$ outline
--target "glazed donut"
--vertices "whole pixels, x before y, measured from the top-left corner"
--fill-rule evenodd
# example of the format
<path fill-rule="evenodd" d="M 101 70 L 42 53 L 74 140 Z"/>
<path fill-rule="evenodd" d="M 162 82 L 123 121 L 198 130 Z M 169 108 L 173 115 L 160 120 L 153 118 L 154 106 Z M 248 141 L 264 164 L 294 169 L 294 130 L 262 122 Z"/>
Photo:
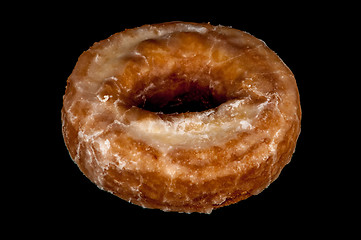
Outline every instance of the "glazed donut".
<path fill-rule="evenodd" d="M 229 27 L 194 23 L 172 22 L 144 26 L 123 31 L 95 44 L 80 56 L 74 69 L 67 82 L 62 111 L 62 129 L 65 142 L 71 157 L 85 175 L 100 188 L 136 205 L 165 211 L 210 213 L 213 209 L 234 203 L 259 193 L 278 177 L 284 166 L 290 161 L 300 132 L 301 110 L 297 85 L 293 74 L 277 55 L 267 47 L 265 43 L 249 34 Z"/>

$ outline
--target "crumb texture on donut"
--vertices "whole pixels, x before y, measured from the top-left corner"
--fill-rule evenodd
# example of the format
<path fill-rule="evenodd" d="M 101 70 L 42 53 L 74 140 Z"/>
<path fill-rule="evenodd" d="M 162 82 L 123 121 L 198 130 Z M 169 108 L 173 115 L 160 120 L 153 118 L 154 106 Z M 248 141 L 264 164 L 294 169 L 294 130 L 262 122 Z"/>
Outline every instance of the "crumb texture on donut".
<path fill-rule="evenodd" d="M 62 112 L 63 133 L 65 142 L 72 158 L 86 176 L 99 187 L 135 204 L 149 208 L 157 208 L 166 211 L 191 212 L 210 212 L 215 208 L 237 202 L 260 192 L 278 177 L 282 169 L 291 159 L 300 130 L 301 110 L 296 82 L 292 73 L 277 55 L 261 41 L 247 33 L 228 27 L 179 22 L 148 25 L 118 33 L 96 44 L 81 55 L 68 81 Z"/>

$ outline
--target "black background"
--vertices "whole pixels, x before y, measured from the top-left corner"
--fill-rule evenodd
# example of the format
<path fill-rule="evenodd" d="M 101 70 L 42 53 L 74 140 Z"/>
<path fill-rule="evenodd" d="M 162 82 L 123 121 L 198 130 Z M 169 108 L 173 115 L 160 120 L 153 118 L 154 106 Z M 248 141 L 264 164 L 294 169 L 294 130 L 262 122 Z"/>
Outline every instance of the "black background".
<path fill-rule="evenodd" d="M 27 58 L 24 65 L 31 66 L 27 74 L 32 77 L 28 84 L 39 88 L 29 101 L 30 106 L 41 118 L 30 116 L 27 124 L 28 132 L 26 141 L 31 149 L 28 159 L 36 159 L 36 169 L 28 172 L 27 165 L 23 165 L 25 185 L 20 192 L 21 210 L 10 220 L 14 225 L 23 222 L 32 222 L 36 227 L 31 230 L 36 232 L 43 227 L 58 232 L 70 232 L 77 229 L 94 233 L 118 232 L 119 236 L 127 233 L 132 234 L 164 235 L 167 229 L 171 237 L 194 233 L 217 233 L 221 236 L 230 231 L 237 236 L 248 234 L 255 236 L 266 233 L 269 237 L 290 234 L 299 236 L 338 230 L 328 225 L 334 222 L 335 216 L 343 210 L 329 203 L 341 198 L 337 180 L 322 176 L 322 172 L 328 172 L 326 165 L 330 164 L 330 154 L 325 154 L 333 145 L 322 145 L 329 137 L 324 118 L 330 115 L 330 106 L 325 105 L 325 98 L 328 93 L 329 77 L 324 73 L 334 66 L 324 63 L 332 56 L 325 56 L 334 34 L 333 29 L 339 27 L 338 16 L 344 11 L 336 6 L 318 6 L 307 3 L 293 3 L 277 6 L 273 4 L 256 3 L 252 6 L 234 2 L 171 2 L 160 4 L 153 2 L 131 4 L 103 2 L 89 2 L 85 5 L 57 3 L 47 5 L 31 6 L 35 11 L 28 12 L 18 30 L 28 41 Z M 133 205 L 99 189 L 84 176 L 70 158 L 62 137 L 60 113 L 67 79 L 75 65 L 80 54 L 97 42 L 125 29 L 143 25 L 170 21 L 209 22 L 214 25 L 230 26 L 250 33 L 265 42 L 286 64 L 294 73 L 299 89 L 303 116 L 301 133 L 292 160 L 284 169 L 279 178 L 260 194 L 238 203 L 213 211 L 211 215 L 194 213 L 190 214 L 168 213 L 157 210 L 146 209 Z M 42 141 L 33 141 L 31 136 L 40 136 Z M 287 233 L 286 229 L 292 229 L 293 233 Z M 137 231 L 130 231 L 133 226 Z"/>

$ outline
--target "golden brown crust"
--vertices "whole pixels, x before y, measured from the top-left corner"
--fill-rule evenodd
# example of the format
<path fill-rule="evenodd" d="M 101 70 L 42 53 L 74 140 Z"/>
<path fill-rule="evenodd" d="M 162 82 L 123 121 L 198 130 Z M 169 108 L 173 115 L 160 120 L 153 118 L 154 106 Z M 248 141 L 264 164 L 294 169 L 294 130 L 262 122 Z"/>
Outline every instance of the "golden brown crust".
<path fill-rule="evenodd" d="M 63 133 L 65 142 L 72 158 L 87 177 L 101 188 L 137 205 L 169 211 L 188 212 L 209 212 L 213 209 L 235 203 L 260 192 L 277 178 L 283 168 L 291 159 L 300 130 L 301 110 L 296 82 L 292 73 L 277 55 L 262 42 L 251 35 L 235 29 L 207 24 L 173 22 L 161 24 L 148 25 L 118 33 L 96 44 L 81 55 L 68 81 L 62 112 Z"/>

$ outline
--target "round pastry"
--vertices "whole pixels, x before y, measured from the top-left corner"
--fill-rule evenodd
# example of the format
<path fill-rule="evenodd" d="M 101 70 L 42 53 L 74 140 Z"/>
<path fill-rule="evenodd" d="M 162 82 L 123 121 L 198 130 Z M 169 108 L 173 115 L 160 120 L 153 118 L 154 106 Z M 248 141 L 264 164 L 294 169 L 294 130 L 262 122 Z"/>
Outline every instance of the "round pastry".
<path fill-rule="evenodd" d="M 67 83 L 62 112 L 63 136 L 71 157 L 85 175 L 99 187 L 125 200 L 144 207 L 179 212 L 210 212 L 214 209 L 237 202 L 259 193 L 278 177 L 282 169 L 291 159 L 300 130 L 301 111 L 298 91 L 294 75 L 276 54 L 267 47 L 265 43 L 249 34 L 229 27 L 180 22 L 173 22 L 143 26 L 118 33 L 94 45 L 81 55 Z"/>

